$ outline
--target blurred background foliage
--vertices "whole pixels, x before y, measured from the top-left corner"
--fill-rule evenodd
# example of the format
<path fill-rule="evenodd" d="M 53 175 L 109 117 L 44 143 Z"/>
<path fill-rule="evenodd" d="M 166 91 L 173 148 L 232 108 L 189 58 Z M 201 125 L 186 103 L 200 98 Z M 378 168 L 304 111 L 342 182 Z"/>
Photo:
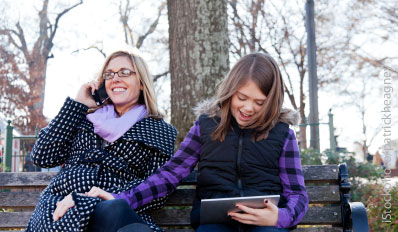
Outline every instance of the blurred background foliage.
<path fill-rule="evenodd" d="M 367 209 L 369 224 L 372 231 L 385 231 L 398 232 L 398 185 L 387 185 L 388 181 L 388 178 L 384 176 L 384 168 L 375 164 L 359 162 L 355 159 L 354 153 L 345 151 L 340 152 L 332 151 L 328 149 L 320 153 L 311 148 L 301 150 L 302 165 L 321 165 L 346 163 L 348 168 L 351 187 L 351 202 L 360 202 L 364 203 Z M 386 215 L 391 215 L 391 219 L 386 217 Z M 384 215 L 385 219 L 383 222 L 383 216 Z"/>

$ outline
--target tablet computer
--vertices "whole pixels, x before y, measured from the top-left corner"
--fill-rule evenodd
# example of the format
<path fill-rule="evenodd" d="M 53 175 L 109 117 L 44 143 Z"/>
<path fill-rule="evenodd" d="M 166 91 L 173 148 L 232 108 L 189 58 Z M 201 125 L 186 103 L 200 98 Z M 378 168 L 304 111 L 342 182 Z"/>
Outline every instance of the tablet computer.
<path fill-rule="evenodd" d="M 264 203 L 264 199 L 266 199 L 273 203 L 273 204 L 278 205 L 280 195 L 266 195 L 262 196 L 239 197 L 227 198 L 203 199 L 201 201 L 200 224 L 204 224 L 225 223 L 232 222 L 228 215 L 228 212 L 237 212 L 241 211 L 235 206 L 237 202 L 238 203 L 253 208 L 263 208 L 265 207 Z"/>

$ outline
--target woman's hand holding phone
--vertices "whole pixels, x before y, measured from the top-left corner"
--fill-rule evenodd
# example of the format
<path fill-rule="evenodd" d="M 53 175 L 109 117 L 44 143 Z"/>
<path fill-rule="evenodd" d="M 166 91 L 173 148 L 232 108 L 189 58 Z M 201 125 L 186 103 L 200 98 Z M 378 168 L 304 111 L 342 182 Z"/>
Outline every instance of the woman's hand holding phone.
<path fill-rule="evenodd" d="M 92 81 L 82 85 L 78 92 L 77 96 L 76 97 L 76 101 L 86 105 L 87 107 L 92 108 L 97 106 L 92 96 L 93 92 L 99 88 L 100 82 L 98 81 Z"/>

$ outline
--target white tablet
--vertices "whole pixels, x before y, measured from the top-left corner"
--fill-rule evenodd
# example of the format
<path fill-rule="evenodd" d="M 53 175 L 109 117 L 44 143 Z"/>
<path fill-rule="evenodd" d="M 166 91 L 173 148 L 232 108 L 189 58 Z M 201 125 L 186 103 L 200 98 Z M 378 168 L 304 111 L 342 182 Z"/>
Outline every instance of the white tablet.
<path fill-rule="evenodd" d="M 264 201 L 266 199 L 273 203 L 273 204 L 278 205 L 280 195 L 267 195 L 263 196 L 238 197 L 230 198 L 224 198 L 206 199 L 202 199 L 201 201 L 200 224 L 210 224 L 225 223 L 232 222 L 228 215 L 228 212 L 237 212 L 241 211 L 235 206 L 237 202 L 238 203 L 253 208 L 265 208 Z"/>

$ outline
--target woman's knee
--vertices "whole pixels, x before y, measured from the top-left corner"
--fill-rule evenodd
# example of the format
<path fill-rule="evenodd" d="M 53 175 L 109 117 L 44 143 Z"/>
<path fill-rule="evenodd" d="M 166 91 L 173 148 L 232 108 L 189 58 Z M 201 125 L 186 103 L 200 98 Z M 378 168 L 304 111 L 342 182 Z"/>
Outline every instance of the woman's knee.
<path fill-rule="evenodd" d="M 248 231 L 253 232 L 289 232 L 289 230 L 284 228 L 279 228 L 272 226 L 254 226 Z"/>
<path fill-rule="evenodd" d="M 122 216 L 127 214 L 127 212 L 131 210 L 131 209 L 125 200 L 121 199 L 116 199 L 112 200 L 108 200 L 98 203 L 94 211 L 94 217 L 98 217 L 103 219 L 112 220 L 114 219 L 112 218 L 119 218 Z"/>
<path fill-rule="evenodd" d="M 229 226 L 225 224 L 203 224 L 205 225 L 201 225 L 194 231 L 197 232 L 230 232 L 234 231 L 234 228 Z"/>
<path fill-rule="evenodd" d="M 135 231 L 144 232 L 153 232 L 153 231 L 148 225 L 140 223 L 134 223 L 123 227 L 124 228 L 120 228 L 117 232 L 131 232 Z"/>
<path fill-rule="evenodd" d="M 129 224 L 138 222 L 139 223 L 144 223 L 140 217 L 131 209 L 125 200 L 120 199 L 110 200 L 99 202 L 96 206 L 92 216 L 90 220 L 88 232 L 94 232 L 102 231 L 106 232 L 111 231 L 116 231 L 121 228 Z"/>

